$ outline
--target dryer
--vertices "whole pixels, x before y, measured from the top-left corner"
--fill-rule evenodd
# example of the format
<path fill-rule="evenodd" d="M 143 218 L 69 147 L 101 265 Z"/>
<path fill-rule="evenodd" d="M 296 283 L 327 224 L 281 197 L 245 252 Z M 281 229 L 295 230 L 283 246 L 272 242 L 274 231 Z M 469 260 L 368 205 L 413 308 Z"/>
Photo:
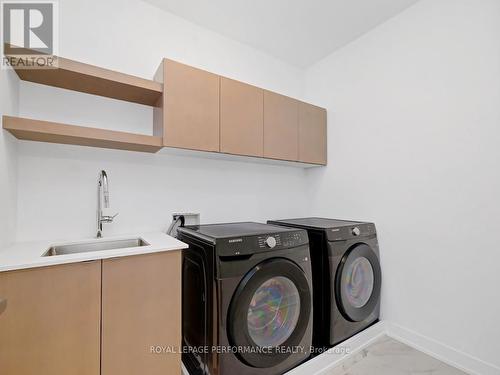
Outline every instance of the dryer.
<path fill-rule="evenodd" d="M 382 278 L 379 257 L 379 247 L 377 237 L 376 228 L 373 223 L 322 218 L 303 218 L 272 221 L 267 223 L 307 230 L 310 242 L 311 260 L 313 272 L 314 325 L 313 332 L 313 345 L 317 348 L 331 347 L 345 340 L 378 321 L 380 310 L 380 295 Z"/>
<path fill-rule="evenodd" d="M 178 228 L 178 238 L 190 246 L 183 254 L 183 362 L 191 375 L 203 374 L 218 375 L 271 375 L 282 374 L 309 358 L 312 341 L 312 281 L 308 237 L 306 230 L 249 222 L 206 225 Z"/>

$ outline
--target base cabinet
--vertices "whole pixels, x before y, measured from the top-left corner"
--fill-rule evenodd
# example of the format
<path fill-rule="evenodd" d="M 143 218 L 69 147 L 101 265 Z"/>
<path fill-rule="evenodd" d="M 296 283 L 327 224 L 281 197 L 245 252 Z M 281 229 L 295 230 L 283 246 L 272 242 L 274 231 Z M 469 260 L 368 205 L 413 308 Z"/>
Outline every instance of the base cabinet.
<path fill-rule="evenodd" d="M 0 272 L 0 375 L 160 375 L 181 373 L 181 250 L 165 252 L 14 271 Z M 158 347 L 166 349 L 158 351 Z"/>
<path fill-rule="evenodd" d="M 102 272 L 102 375 L 130 375 L 145 374 L 152 375 L 181 374 L 180 348 L 181 342 L 181 251 L 159 253 L 103 260 Z M 157 352 L 154 347 L 167 348 Z"/>
<path fill-rule="evenodd" d="M 101 261 L 89 262 L 7 272 L 0 273 L 0 299 L 5 300 L 4 311 L 0 315 L 0 375 L 100 375 L 100 319 Z"/>

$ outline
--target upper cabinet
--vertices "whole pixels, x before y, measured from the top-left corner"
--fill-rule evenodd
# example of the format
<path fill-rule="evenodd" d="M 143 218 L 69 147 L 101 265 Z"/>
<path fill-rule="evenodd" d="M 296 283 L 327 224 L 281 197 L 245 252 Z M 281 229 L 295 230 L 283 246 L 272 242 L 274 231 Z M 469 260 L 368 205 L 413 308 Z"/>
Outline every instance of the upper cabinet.
<path fill-rule="evenodd" d="M 233 80 L 227 78 L 221 77 L 220 86 L 220 152 L 241 155 L 263 157 L 263 90 L 259 88 Z"/>
<path fill-rule="evenodd" d="M 299 131 L 299 119 L 298 115 L 299 111 L 299 103 L 297 100 L 265 90 L 264 93 L 264 157 L 268 158 L 292 161 L 298 161 Z"/>
<path fill-rule="evenodd" d="M 219 76 L 205 71 L 182 64 L 171 60 L 165 59 L 163 64 L 160 68 L 161 72 L 157 76 L 160 80 L 163 75 L 164 91 L 162 108 L 156 110 L 155 117 L 155 122 L 156 134 L 162 131 L 164 146 L 206 151 L 219 151 Z"/>
<path fill-rule="evenodd" d="M 3 128 L 19 139 L 154 153 L 165 147 L 296 162 L 300 166 L 327 165 L 327 143 L 326 110 L 279 94 L 164 58 L 153 81 L 58 57 L 59 65 L 58 69 L 15 70 L 21 79 L 28 81 L 131 102 L 153 107 L 153 132 L 147 135 L 43 121 L 35 119 L 3 116 Z"/>
<path fill-rule="evenodd" d="M 301 162 L 314 164 L 327 165 L 327 123 L 326 110 L 324 109 L 307 103 L 299 102 L 299 156 L 298 160 Z"/>
<path fill-rule="evenodd" d="M 326 110 L 273 92 L 238 81 L 217 75 L 170 60 L 164 59 L 155 79 L 163 83 L 164 91 L 162 102 L 155 110 L 155 136 L 163 135 L 163 144 L 168 147 L 217 152 L 227 154 L 296 162 L 303 166 L 326 165 Z"/>

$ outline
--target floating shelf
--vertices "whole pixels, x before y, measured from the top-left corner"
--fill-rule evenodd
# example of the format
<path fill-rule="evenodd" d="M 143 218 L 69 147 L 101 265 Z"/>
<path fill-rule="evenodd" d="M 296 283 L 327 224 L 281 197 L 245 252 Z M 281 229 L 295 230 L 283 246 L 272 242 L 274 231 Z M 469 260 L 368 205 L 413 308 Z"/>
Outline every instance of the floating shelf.
<path fill-rule="evenodd" d="M 58 68 L 54 69 L 18 69 L 14 68 L 20 79 L 27 81 L 76 91 L 120 100 L 152 106 L 157 106 L 163 93 L 163 87 L 162 83 L 122 73 L 75 61 L 60 57 L 56 57 L 58 64 Z M 34 51 L 33 54 L 40 54 Z M 14 55 L 9 58 L 16 58 Z"/>
<path fill-rule="evenodd" d="M 3 116 L 3 128 L 13 134 L 17 139 L 44 142 L 76 145 L 143 152 L 156 153 L 162 148 L 163 142 L 161 137 L 137 134 L 94 128 L 70 125 L 52 122 L 42 121 L 24 118 L 7 116 Z"/>

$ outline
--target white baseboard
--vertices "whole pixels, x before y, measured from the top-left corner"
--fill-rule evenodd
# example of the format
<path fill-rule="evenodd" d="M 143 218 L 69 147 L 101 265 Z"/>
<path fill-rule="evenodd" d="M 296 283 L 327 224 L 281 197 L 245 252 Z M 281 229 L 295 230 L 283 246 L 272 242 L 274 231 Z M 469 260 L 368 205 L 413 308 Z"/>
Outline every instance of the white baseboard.
<path fill-rule="evenodd" d="M 336 366 L 348 356 L 355 354 L 385 334 L 386 330 L 385 326 L 385 322 L 379 322 L 369 328 L 336 346 L 330 353 L 324 353 L 312 359 L 298 367 L 286 373 L 286 375 L 320 375 L 326 370 L 330 369 Z M 349 348 L 349 353 L 337 353 L 338 348 Z"/>
<path fill-rule="evenodd" d="M 386 335 L 414 348 L 439 360 L 472 375 L 500 375 L 500 368 L 452 348 L 435 340 L 422 335 L 393 323 L 382 321 L 372 326 L 337 346 L 337 350 L 322 354 L 318 356 L 298 367 L 286 373 L 286 375 L 319 375 L 323 373 L 327 370 L 337 366 L 347 357 L 356 353 L 368 346 L 382 336 Z M 338 347 L 350 349 L 348 353 L 338 353 Z M 189 375 L 183 364 L 183 375 Z"/>
<path fill-rule="evenodd" d="M 500 375 L 500 368 L 448 346 L 435 340 L 417 333 L 393 323 L 385 322 L 386 335 L 412 347 L 441 361 L 464 371 L 470 374 L 477 375 Z"/>

